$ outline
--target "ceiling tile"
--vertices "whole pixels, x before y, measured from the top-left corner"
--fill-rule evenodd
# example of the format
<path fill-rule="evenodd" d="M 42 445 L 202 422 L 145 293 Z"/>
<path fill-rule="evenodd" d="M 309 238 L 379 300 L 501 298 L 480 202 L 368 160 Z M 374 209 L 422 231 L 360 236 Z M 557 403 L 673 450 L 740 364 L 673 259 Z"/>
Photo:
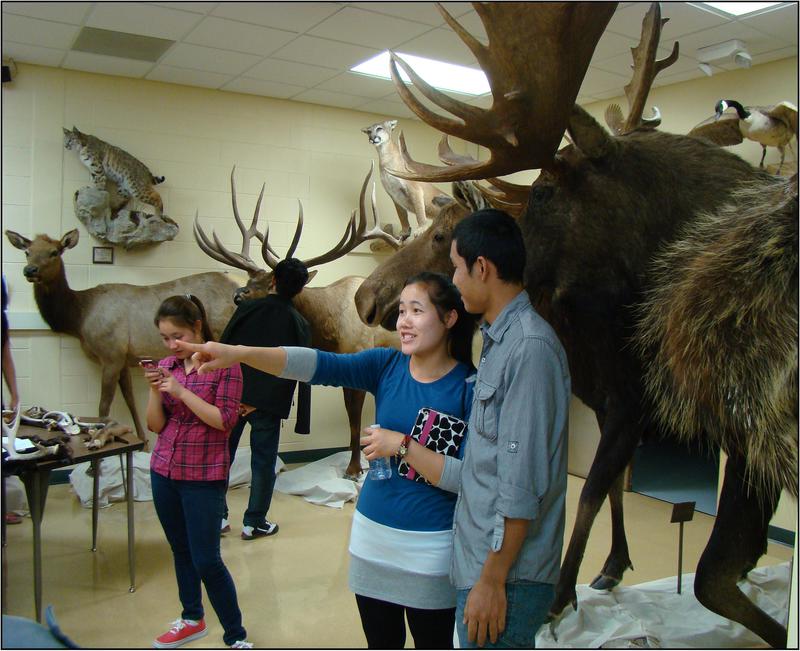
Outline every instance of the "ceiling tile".
<path fill-rule="evenodd" d="M 337 70 L 296 62 L 273 59 L 266 59 L 247 71 L 247 77 L 262 80 L 309 87 L 315 86 L 321 82 L 331 78 L 340 72 Z"/>
<path fill-rule="evenodd" d="M 486 34 L 485 28 L 479 16 L 474 10 L 470 10 L 469 12 L 461 16 L 456 20 L 472 35 L 485 44 L 488 43 L 488 38 Z M 444 27 L 449 30 L 451 29 L 448 24 Z"/>
<path fill-rule="evenodd" d="M 224 17 L 269 27 L 297 32 L 304 32 L 341 9 L 341 4 L 330 2 L 220 2 L 218 7 L 212 11 L 212 15 Z"/>
<path fill-rule="evenodd" d="M 755 57 L 754 62 L 757 65 L 786 58 L 793 58 L 796 63 L 798 56 L 798 50 L 796 46 L 787 47 L 772 51 L 759 54 Z"/>
<path fill-rule="evenodd" d="M 2 35 L 3 41 L 10 40 L 20 43 L 66 49 L 70 47 L 80 28 L 76 26 L 14 15 L 4 14 L 2 22 Z"/>
<path fill-rule="evenodd" d="M 180 67 L 226 74 L 238 75 L 259 61 L 259 57 L 253 55 L 194 45 L 179 43 L 167 52 L 160 63 Z"/>
<path fill-rule="evenodd" d="M 607 72 L 590 66 L 590 70 L 584 79 L 580 89 L 580 94 L 589 95 L 599 97 L 605 91 L 615 90 L 617 94 L 622 94 L 624 85 L 628 83 L 628 78 Z"/>
<path fill-rule="evenodd" d="M 56 49 L 16 43 L 4 40 L 2 49 L 4 58 L 9 58 L 27 63 L 55 67 L 59 66 L 67 51 L 63 49 Z"/>
<path fill-rule="evenodd" d="M 753 55 L 763 52 L 771 51 L 784 46 L 788 44 L 766 35 L 741 23 L 732 22 L 682 37 L 680 41 L 682 50 L 688 57 L 697 58 L 697 49 L 724 42 L 731 39 L 739 39 L 745 42 L 749 52 Z"/>
<path fill-rule="evenodd" d="M 153 63 L 122 58 L 74 51 L 69 51 L 62 65 L 64 68 L 104 74 L 131 77 L 143 77 L 152 67 Z"/>
<path fill-rule="evenodd" d="M 363 75 L 350 72 L 346 72 L 316 86 L 320 89 L 349 94 L 369 98 L 382 98 L 395 92 L 393 81 Z"/>
<path fill-rule="evenodd" d="M 206 17 L 194 30 L 184 38 L 184 42 L 265 56 L 273 52 L 295 38 L 295 33 L 213 17 Z"/>
<path fill-rule="evenodd" d="M 797 2 L 790 5 L 785 5 L 773 10 L 749 18 L 745 17 L 740 19 L 742 23 L 758 30 L 764 33 L 783 39 L 788 44 L 797 42 L 798 10 Z"/>
<path fill-rule="evenodd" d="M 389 101 L 385 99 L 371 101 L 360 106 L 358 106 L 358 110 L 376 114 L 390 118 L 396 118 L 401 117 L 418 119 L 416 115 L 403 103 Z"/>
<path fill-rule="evenodd" d="M 217 6 L 218 2 L 157 2 L 152 4 L 182 11 L 187 11 L 202 14 L 206 14 Z"/>
<path fill-rule="evenodd" d="M 673 41 L 680 36 L 725 23 L 726 19 L 718 15 L 682 2 L 666 2 L 661 4 L 662 18 L 670 18 L 662 30 L 661 43 L 665 45 L 667 41 Z M 625 8 L 618 8 L 608 25 L 607 29 L 612 32 L 632 38 L 638 42 L 641 36 L 642 22 L 649 8 L 649 3 L 633 3 Z"/>
<path fill-rule="evenodd" d="M 374 47 L 382 50 L 393 48 L 398 44 L 414 38 L 431 29 L 429 25 L 350 7 L 346 7 L 307 32 L 312 35 L 346 42 Z"/>
<path fill-rule="evenodd" d="M 332 92 L 327 90 L 310 89 L 295 96 L 293 100 L 342 108 L 354 108 L 360 105 L 364 104 L 366 98 Z"/>
<path fill-rule="evenodd" d="M 176 40 L 181 38 L 198 22 L 199 16 L 194 13 L 179 11 L 165 7 L 144 4 L 123 2 L 97 2 L 90 14 L 86 24 L 93 27 L 126 32 Z"/>
<path fill-rule="evenodd" d="M 218 88 L 232 79 L 232 76 L 213 72 L 207 72 L 171 66 L 162 64 L 158 66 L 145 77 L 149 80 L 185 85 L 211 88 Z"/>
<path fill-rule="evenodd" d="M 630 48 L 635 47 L 638 43 L 638 38 L 633 38 L 623 35 L 616 34 L 607 30 L 601 37 L 596 47 L 591 60 L 592 64 L 601 62 L 607 59 L 624 54 L 630 55 Z"/>
<path fill-rule="evenodd" d="M 397 46 L 396 51 L 457 64 L 476 66 L 476 61 L 470 50 L 452 30 L 441 28 L 437 28 L 419 37 Z"/>
<path fill-rule="evenodd" d="M 308 89 L 305 87 L 264 80 L 239 77 L 224 85 L 221 90 L 237 92 L 285 99 L 293 96 Z"/>
<path fill-rule="evenodd" d="M 661 87 L 686 81 L 705 77 L 705 74 L 697 67 L 686 70 L 682 72 L 670 75 L 658 76 L 653 83 L 653 87 Z M 714 73 L 717 74 L 721 73 L 722 69 L 712 66 Z"/>
<path fill-rule="evenodd" d="M 379 53 L 376 49 L 332 41 L 325 39 L 309 36 L 301 36 L 274 53 L 274 58 L 284 59 L 304 63 L 317 64 L 321 62 L 341 70 L 347 70 Z"/>
<path fill-rule="evenodd" d="M 87 12 L 92 3 L 88 2 L 2 2 L 2 9 L 3 13 L 22 15 L 34 18 L 38 18 L 77 25 L 82 24 Z"/>
<path fill-rule="evenodd" d="M 445 24 L 442 16 L 436 8 L 433 3 L 423 2 L 354 2 L 349 4 L 353 7 L 419 22 L 432 26 L 441 26 Z M 447 2 L 445 7 L 452 16 L 458 17 L 473 10 L 468 2 Z"/>

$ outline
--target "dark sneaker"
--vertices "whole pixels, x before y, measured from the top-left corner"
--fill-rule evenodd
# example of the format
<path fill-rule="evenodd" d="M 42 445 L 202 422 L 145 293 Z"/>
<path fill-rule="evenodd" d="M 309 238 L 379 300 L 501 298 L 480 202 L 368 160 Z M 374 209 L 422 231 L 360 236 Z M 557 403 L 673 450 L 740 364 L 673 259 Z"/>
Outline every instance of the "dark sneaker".
<path fill-rule="evenodd" d="M 266 521 L 262 524 L 255 527 L 244 525 L 242 531 L 241 538 L 245 540 L 252 540 L 256 538 L 270 536 L 278 532 L 279 527 L 277 523 L 273 523 L 269 521 Z"/>
<path fill-rule="evenodd" d="M 203 619 L 196 621 L 179 619 L 172 623 L 170 630 L 157 638 L 153 643 L 153 647 L 160 649 L 169 649 L 176 648 L 190 641 L 201 638 L 208 634 L 208 630 Z"/>

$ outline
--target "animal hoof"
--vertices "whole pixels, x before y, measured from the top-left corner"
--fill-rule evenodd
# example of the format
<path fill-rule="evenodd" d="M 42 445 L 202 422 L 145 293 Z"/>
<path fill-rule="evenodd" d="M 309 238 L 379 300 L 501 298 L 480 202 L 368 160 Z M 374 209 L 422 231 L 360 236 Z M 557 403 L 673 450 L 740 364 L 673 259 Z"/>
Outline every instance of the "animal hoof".
<path fill-rule="evenodd" d="M 603 590 L 610 591 L 620 583 L 620 579 L 601 573 L 590 583 L 590 587 L 597 590 Z"/>

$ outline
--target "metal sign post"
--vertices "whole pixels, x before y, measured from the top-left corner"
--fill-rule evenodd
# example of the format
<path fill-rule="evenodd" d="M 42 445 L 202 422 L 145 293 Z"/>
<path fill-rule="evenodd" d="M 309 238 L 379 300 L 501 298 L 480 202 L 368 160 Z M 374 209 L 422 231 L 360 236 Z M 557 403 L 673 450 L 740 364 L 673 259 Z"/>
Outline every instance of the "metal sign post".
<path fill-rule="evenodd" d="M 677 584 L 677 593 L 681 595 L 682 569 L 684 522 L 692 521 L 695 508 L 696 502 L 691 502 L 677 503 L 673 505 L 673 509 L 671 519 L 672 523 L 680 522 L 679 535 L 678 561 Z"/>

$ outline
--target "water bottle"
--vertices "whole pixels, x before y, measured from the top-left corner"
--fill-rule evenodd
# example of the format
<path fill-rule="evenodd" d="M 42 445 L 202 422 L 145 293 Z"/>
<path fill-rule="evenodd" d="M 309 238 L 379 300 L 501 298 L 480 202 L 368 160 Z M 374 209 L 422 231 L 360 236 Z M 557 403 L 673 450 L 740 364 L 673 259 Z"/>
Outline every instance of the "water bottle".
<path fill-rule="evenodd" d="M 390 478 L 392 474 L 389 458 L 385 457 L 381 457 L 369 461 L 369 471 L 368 475 L 371 480 L 385 480 Z M 380 424 L 372 424 L 369 429 L 380 428 Z"/>

